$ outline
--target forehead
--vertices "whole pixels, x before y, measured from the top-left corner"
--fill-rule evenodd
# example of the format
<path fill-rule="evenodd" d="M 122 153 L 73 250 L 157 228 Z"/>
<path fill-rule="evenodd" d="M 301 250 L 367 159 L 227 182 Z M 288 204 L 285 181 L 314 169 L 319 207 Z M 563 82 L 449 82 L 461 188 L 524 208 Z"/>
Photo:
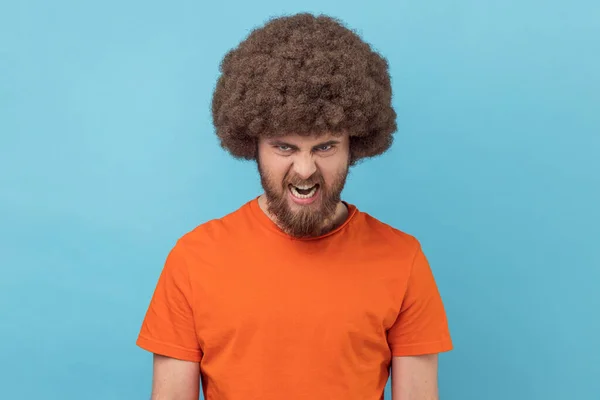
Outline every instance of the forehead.
<path fill-rule="evenodd" d="M 295 145 L 299 147 L 308 146 L 314 146 L 326 142 L 334 141 L 343 142 L 348 139 L 348 134 L 342 133 L 323 132 L 323 133 L 307 135 L 295 134 L 280 135 L 263 139 L 268 143 L 286 143 Z"/>

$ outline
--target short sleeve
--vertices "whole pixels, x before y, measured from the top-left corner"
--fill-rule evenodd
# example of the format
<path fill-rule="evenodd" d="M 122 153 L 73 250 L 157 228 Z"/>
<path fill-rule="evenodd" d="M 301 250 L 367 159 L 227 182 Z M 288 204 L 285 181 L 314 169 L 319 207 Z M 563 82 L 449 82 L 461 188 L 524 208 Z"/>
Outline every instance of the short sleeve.
<path fill-rule="evenodd" d="M 187 268 L 184 257 L 176 245 L 168 255 L 146 313 L 136 344 L 140 347 L 150 352 L 187 361 L 199 362 L 201 358 L 201 350 L 196 336 L 192 304 L 192 292 Z"/>
<path fill-rule="evenodd" d="M 410 274 L 399 314 L 394 324 L 388 331 L 388 342 L 392 351 L 392 356 L 410 356 L 437 353 L 451 350 L 453 348 L 444 306 L 428 261 L 419 245 L 413 260 Z"/>

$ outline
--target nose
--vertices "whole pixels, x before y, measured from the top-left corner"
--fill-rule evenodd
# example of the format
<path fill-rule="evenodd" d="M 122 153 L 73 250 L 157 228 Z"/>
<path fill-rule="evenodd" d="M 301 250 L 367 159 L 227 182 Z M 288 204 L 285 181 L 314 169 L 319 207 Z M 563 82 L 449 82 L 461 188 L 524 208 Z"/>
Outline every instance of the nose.
<path fill-rule="evenodd" d="M 300 178 L 305 179 L 309 179 L 317 170 L 317 166 L 311 154 L 306 154 L 302 153 L 295 158 L 293 165 L 293 170 Z"/>

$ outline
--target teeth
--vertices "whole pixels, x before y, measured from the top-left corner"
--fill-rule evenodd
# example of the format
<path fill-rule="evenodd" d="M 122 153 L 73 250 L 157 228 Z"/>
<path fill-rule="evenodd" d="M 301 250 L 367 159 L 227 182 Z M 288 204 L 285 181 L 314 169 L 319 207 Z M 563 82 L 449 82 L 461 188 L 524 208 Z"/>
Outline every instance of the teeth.
<path fill-rule="evenodd" d="M 316 185 L 312 186 L 312 190 L 307 194 L 300 194 L 295 186 L 291 185 L 291 190 L 293 195 L 296 197 L 300 199 L 305 199 L 313 197 L 316 193 L 317 187 Z M 297 187 L 303 190 L 311 188 L 311 186 L 307 186 L 309 187 Z"/>
<path fill-rule="evenodd" d="M 307 185 L 302 185 L 304 186 L 295 186 L 298 188 L 302 190 L 306 190 L 311 188 L 316 185 L 309 186 Z"/>

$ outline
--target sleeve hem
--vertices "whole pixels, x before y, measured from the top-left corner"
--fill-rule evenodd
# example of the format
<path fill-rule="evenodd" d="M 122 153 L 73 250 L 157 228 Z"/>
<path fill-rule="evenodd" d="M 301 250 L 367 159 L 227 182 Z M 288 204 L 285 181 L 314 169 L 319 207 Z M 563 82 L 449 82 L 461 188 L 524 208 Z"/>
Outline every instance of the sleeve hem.
<path fill-rule="evenodd" d="M 391 348 L 393 357 L 406 356 L 412 356 L 430 354 L 452 351 L 453 347 L 452 339 L 445 339 L 440 341 L 402 345 L 392 345 Z"/>
<path fill-rule="evenodd" d="M 182 348 L 174 345 L 154 340 L 140 335 L 136 342 L 137 346 L 149 352 L 181 360 L 193 362 L 200 362 L 202 358 L 201 352 L 200 351 Z"/>

